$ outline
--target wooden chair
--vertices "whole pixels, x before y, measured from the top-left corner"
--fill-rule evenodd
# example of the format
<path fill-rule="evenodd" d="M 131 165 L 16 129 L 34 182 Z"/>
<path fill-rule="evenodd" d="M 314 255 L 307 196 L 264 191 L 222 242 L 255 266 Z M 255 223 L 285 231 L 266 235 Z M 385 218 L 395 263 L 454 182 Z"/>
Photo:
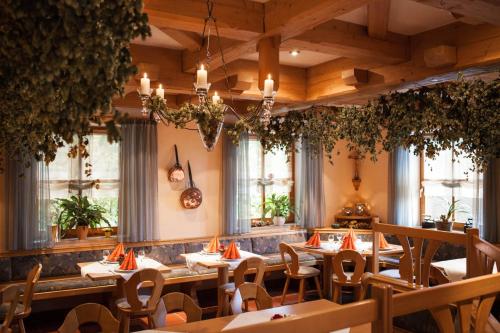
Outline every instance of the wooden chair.
<path fill-rule="evenodd" d="M 158 270 L 152 269 L 143 269 L 133 274 L 129 280 L 124 283 L 124 289 L 126 297 L 116 301 L 118 312 L 118 316 L 122 326 L 122 332 L 128 333 L 130 328 L 130 321 L 132 318 L 143 317 L 147 317 L 148 319 L 149 328 L 154 328 L 156 327 L 153 315 L 157 308 L 163 288 L 164 280 L 162 274 Z M 153 284 L 150 297 L 149 295 L 139 295 L 139 291 L 145 282 L 149 282 Z"/>
<path fill-rule="evenodd" d="M 117 333 L 119 330 L 120 323 L 105 306 L 95 303 L 86 303 L 73 308 L 67 315 L 63 323 L 57 331 L 59 333 L 75 333 L 80 332 L 79 327 L 84 324 L 95 323 L 100 326 L 100 331 L 104 333 Z"/>
<path fill-rule="evenodd" d="M 9 328 L 14 318 L 16 310 L 18 307 L 20 292 L 18 287 L 14 285 L 11 285 L 2 290 L 0 294 L 0 304 L 2 304 L 2 307 L 5 307 L 5 313 L 3 321 L 0 325 L 0 333 L 10 333 L 13 331 Z"/>
<path fill-rule="evenodd" d="M 266 270 L 266 265 L 263 259 L 255 257 L 251 258 L 248 258 L 240 262 L 233 272 L 234 282 L 227 283 L 219 287 L 221 289 L 225 292 L 218 294 L 225 298 L 218 303 L 223 305 L 224 309 L 228 303 L 228 298 L 231 299 L 234 294 L 236 289 L 242 284 L 246 282 L 245 276 L 252 273 L 255 273 L 254 281 L 252 282 L 262 286 L 264 274 Z M 224 314 L 228 311 L 223 311 Z"/>
<path fill-rule="evenodd" d="M 500 248 L 484 240 L 480 239 L 478 235 L 474 233 L 471 233 L 467 235 L 467 240 L 468 256 L 471 258 L 468 262 L 468 277 L 473 277 L 480 276 L 492 273 L 496 264 L 496 271 L 500 273 Z"/>
<path fill-rule="evenodd" d="M 333 298 L 333 302 L 342 303 L 342 287 L 350 287 L 354 289 L 355 300 L 360 300 L 362 293 L 362 289 L 361 278 L 365 270 L 366 260 L 361 254 L 353 250 L 344 250 L 336 254 L 333 260 L 333 270 L 335 274 L 333 278 L 333 289 L 334 293 Z M 354 272 L 345 272 L 343 263 L 347 261 L 354 263 Z"/>
<path fill-rule="evenodd" d="M 316 288 L 320 298 L 322 298 L 322 291 L 320 285 L 319 279 L 320 271 L 314 267 L 302 266 L 299 265 L 299 260 L 298 255 L 292 247 L 285 243 L 280 243 L 279 246 L 281 257 L 286 269 L 285 272 L 286 280 L 281 301 L 281 304 L 283 304 L 288 290 L 289 284 L 291 279 L 296 279 L 300 281 L 299 288 L 298 303 L 302 302 L 304 295 L 304 290 L 305 280 L 308 278 L 314 278 Z M 286 253 L 291 257 L 291 263 L 288 263 L 286 259 Z"/>
<path fill-rule="evenodd" d="M 478 235 L 478 229 L 469 229 L 466 234 L 458 232 L 449 232 L 400 226 L 378 223 L 372 223 L 373 234 L 373 249 L 372 270 L 375 274 L 379 272 L 379 242 L 380 234 L 383 233 L 395 235 L 403 248 L 404 253 L 400 259 L 399 271 L 394 274 L 389 275 L 390 277 L 404 280 L 411 284 L 421 285 L 425 287 L 429 286 L 432 259 L 440 246 L 445 242 L 467 246 L 468 235 Z M 467 249 L 467 261 L 470 262 L 470 253 Z M 425 251 L 423 251 L 425 241 L 427 242 Z M 413 242 L 413 248 L 410 244 L 410 238 Z M 383 272 L 380 274 L 388 274 Z"/>
<path fill-rule="evenodd" d="M 200 321 L 202 318 L 202 309 L 196 304 L 192 298 L 187 295 L 183 293 L 177 292 L 173 292 L 165 295 L 162 298 L 163 303 L 168 314 L 170 312 L 181 311 L 185 312 L 187 319 L 187 323 L 191 322 Z"/>
<path fill-rule="evenodd" d="M 272 298 L 263 287 L 258 284 L 254 283 L 242 283 L 236 290 L 231 302 L 231 306 L 232 314 L 239 314 L 248 311 L 248 309 L 246 305 L 249 300 L 255 300 L 256 305 L 258 310 L 268 309 L 273 307 L 273 303 Z"/>
<path fill-rule="evenodd" d="M 39 279 L 41 272 L 42 268 L 42 264 L 38 263 L 32 268 L 27 277 L 22 299 L 22 306 L 17 309 L 14 317 L 14 321 L 18 323 L 20 333 L 26 333 L 23 319 L 27 317 L 31 314 L 31 305 L 33 297 L 34 291 L 35 286 Z"/>

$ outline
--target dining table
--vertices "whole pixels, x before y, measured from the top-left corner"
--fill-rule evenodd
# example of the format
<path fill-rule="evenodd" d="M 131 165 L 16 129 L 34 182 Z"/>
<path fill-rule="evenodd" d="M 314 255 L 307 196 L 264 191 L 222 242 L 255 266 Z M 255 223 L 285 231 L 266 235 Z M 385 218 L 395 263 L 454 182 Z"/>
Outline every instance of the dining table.
<path fill-rule="evenodd" d="M 165 327 L 142 331 L 140 333 L 171 332 L 190 332 L 194 333 L 209 332 L 222 332 L 226 331 L 263 323 L 270 321 L 272 316 L 276 314 L 289 316 L 300 315 L 305 315 L 320 310 L 334 309 L 343 306 L 324 299 L 288 305 L 258 311 L 246 312 L 236 315 L 227 316 L 211 319 Z M 371 323 L 361 325 L 332 332 L 333 333 L 366 333 L 371 332 Z"/>
<path fill-rule="evenodd" d="M 324 297 L 330 300 L 332 299 L 333 265 L 333 259 L 340 250 L 341 242 L 326 242 L 320 241 L 320 247 L 311 247 L 305 242 L 290 244 L 294 249 L 305 252 L 315 254 L 323 255 L 323 293 Z M 372 243 L 358 240 L 356 243 L 356 250 L 368 259 L 373 256 Z M 384 249 L 379 249 L 379 254 L 388 256 L 400 254 L 404 252 L 402 246 L 400 245 L 389 244 L 389 247 Z M 372 266 L 371 265 L 367 265 L 368 269 Z"/>
<path fill-rule="evenodd" d="M 228 311 L 228 304 L 226 304 L 226 298 L 223 290 L 219 287 L 229 282 L 229 270 L 234 270 L 243 260 L 254 257 L 260 258 L 264 260 L 267 258 L 264 256 L 247 251 L 239 250 L 240 255 L 240 259 L 223 259 L 220 253 L 207 253 L 203 251 L 192 253 L 181 254 L 181 256 L 185 258 L 188 269 L 192 271 L 201 271 L 205 269 L 217 269 L 217 288 L 218 292 L 217 309 L 217 316 L 227 315 Z"/>

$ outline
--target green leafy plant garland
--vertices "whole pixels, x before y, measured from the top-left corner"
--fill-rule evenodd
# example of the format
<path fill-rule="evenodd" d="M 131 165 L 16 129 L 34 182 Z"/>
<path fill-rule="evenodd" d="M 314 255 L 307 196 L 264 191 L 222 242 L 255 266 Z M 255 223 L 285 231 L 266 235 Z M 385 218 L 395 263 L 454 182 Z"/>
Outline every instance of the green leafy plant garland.
<path fill-rule="evenodd" d="M 57 0 L 38 1 L 24 0 L 5 0 L 0 3 L 0 87 L 0 146 L 8 156 L 28 161 L 33 157 L 49 162 L 54 159 L 58 148 L 64 144 L 84 141 L 83 137 L 91 131 L 92 122 L 101 123 L 101 116 L 111 111 L 111 97 L 123 93 L 123 86 L 131 75 L 136 74 L 136 68 L 132 65 L 129 44 L 132 39 L 150 35 L 147 17 L 142 11 L 142 0 L 93 1 Z M 117 140 L 120 136 L 115 123 L 121 119 L 115 111 L 105 121 L 109 141 Z"/>

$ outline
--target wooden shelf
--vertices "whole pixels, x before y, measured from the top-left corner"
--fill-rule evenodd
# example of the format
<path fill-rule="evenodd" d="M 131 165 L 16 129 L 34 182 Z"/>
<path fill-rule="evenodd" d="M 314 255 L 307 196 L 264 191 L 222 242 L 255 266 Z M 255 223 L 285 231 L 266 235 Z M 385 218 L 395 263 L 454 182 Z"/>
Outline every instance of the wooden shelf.
<path fill-rule="evenodd" d="M 336 221 L 337 219 L 344 220 L 371 220 L 373 216 L 369 215 L 336 215 L 335 217 Z"/>
<path fill-rule="evenodd" d="M 335 228 L 327 227 L 324 227 L 320 228 L 315 228 L 314 227 L 313 232 L 324 233 L 345 233 L 349 231 L 349 228 Z M 370 229 L 354 229 L 355 233 L 360 234 L 372 234 L 372 230 Z"/>

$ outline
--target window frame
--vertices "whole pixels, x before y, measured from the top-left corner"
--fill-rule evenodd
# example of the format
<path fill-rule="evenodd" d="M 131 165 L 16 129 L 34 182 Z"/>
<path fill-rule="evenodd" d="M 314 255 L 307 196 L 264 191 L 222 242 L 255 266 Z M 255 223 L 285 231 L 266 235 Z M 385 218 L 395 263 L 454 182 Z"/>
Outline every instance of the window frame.
<path fill-rule="evenodd" d="M 290 187 L 289 198 L 290 204 L 293 208 L 295 205 L 295 180 L 296 172 L 295 159 L 296 155 L 295 150 L 295 146 L 293 146 L 290 154 L 291 172 L 291 179 L 292 183 Z M 259 217 L 252 217 L 250 218 L 252 226 L 254 222 L 264 221 L 268 223 L 272 222 L 272 218 L 266 217 L 263 218 Z M 294 210 L 291 210 L 288 217 L 285 222 L 285 224 L 295 224 L 295 214 Z M 261 193 L 261 204 L 264 210 L 265 209 L 266 189 L 263 185 Z M 261 164 L 260 169 L 261 171 L 265 169 L 265 153 L 263 149 L 261 151 Z M 249 141 L 259 141 L 257 135 L 249 135 Z M 256 226 L 251 228 L 260 228 Z"/>

